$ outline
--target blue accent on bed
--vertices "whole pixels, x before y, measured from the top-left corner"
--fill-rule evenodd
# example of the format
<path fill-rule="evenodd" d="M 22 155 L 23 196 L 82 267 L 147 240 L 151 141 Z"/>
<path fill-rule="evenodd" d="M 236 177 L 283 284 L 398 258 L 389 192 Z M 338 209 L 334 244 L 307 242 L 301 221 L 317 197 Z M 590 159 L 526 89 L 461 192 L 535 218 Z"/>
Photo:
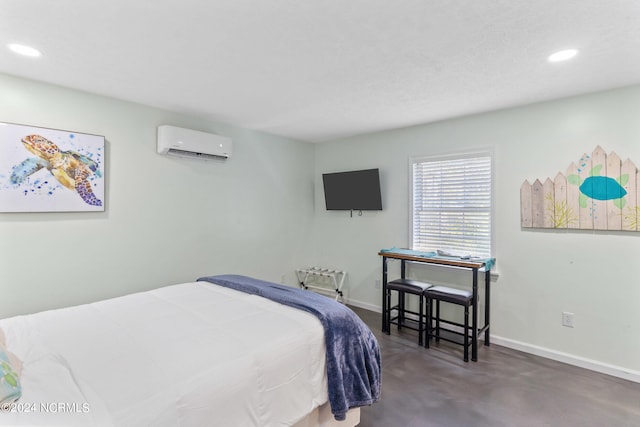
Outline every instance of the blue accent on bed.
<path fill-rule="evenodd" d="M 236 290 L 270 299 L 279 303 L 312 313 L 321 321 L 325 332 L 328 385 L 329 400 L 332 412 L 336 420 L 345 420 L 347 411 L 351 408 L 370 405 L 380 398 L 381 372 L 381 364 L 379 347 L 376 339 L 371 331 L 354 312 L 344 305 L 319 294 L 240 275 L 218 275 L 203 277 L 197 279 Z"/>

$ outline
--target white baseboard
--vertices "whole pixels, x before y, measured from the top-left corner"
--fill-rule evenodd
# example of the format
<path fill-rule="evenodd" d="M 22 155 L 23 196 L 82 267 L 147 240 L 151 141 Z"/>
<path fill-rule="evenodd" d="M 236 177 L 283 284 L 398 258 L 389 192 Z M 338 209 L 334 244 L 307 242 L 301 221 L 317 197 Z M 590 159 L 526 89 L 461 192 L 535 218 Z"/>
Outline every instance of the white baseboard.
<path fill-rule="evenodd" d="M 491 335 L 491 342 L 502 346 L 564 363 L 631 381 L 640 383 L 640 372 L 617 366 L 549 349 L 522 342 L 493 335 Z M 347 304 L 380 313 L 383 311 L 380 306 L 350 299 Z"/>
<path fill-rule="evenodd" d="M 640 383 L 640 372 L 631 370 L 621 367 L 604 363 L 597 361 L 541 347 L 497 336 L 491 335 L 491 343 L 528 353 L 587 369 L 638 383 Z"/>
<path fill-rule="evenodd" d="M 345 301 L 346 304 L 351 305 L 371 311 L 379 313 L 382 313 L 382 309 L 381 306 L 371 304 L 351 299 L 349 299 Z"/>

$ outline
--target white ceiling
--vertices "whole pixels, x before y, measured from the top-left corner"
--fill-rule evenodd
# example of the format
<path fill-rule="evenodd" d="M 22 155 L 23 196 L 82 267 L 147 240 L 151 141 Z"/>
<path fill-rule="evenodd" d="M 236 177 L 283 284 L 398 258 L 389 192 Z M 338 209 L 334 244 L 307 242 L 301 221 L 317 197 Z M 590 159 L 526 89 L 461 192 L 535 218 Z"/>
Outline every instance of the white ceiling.
<path fill-rule="evenodd" d="M 146 0 L 0 0 L 0 72 L 19 76 L 306 141 L 319 142 L 352 135 L 400 127 L 584 93 L 640 83 L 640 0 Z M 14 42 L 32 45 L 44 54 L 38 59 L 19 57 L 2 46 Z M 552 64 L 545 61 L 550 52 L 569 47 L 581 49 L 573 61 Z"/>

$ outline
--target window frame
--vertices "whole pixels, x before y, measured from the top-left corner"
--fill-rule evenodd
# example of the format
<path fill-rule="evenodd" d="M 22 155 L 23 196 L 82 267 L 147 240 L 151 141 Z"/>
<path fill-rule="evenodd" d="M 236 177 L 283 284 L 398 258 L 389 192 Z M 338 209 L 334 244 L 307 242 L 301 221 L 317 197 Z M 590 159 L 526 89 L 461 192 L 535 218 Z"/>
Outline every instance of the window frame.
<path fill-rule="evenodd" d="M 490 253 L 487 257 L 494 257 L 496 249 L 495 244 L 495 157 L 493 148 L 486 147 L 481 148 L 430 155 L 412 155 L 409 159 L 409 171 L 408 175 L 409 183 L 409 213 L 408 248 L 415 249 L 414 240 L 414 164 L 418 163 L 466 159 L 484 157 L 489 157 L 490 161 L 490 191 L 489 228 L 490 226 L 489 237 Z"/>

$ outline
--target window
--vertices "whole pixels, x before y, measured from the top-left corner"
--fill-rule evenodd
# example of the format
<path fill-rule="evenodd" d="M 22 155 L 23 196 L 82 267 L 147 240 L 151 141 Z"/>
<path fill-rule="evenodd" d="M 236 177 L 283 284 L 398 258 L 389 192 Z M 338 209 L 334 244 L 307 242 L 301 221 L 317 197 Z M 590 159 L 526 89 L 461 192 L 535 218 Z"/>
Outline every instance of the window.
<path fill-rule="evenodd" d="M 433 251 L 439 249 L 449 250 L 484 257 L 491 257 L 492 163 L 492 156 L 490 152 L 460 154 L 453 156 L 425 157 L 411 158 L 411 249 L 423 251 Z"/>

